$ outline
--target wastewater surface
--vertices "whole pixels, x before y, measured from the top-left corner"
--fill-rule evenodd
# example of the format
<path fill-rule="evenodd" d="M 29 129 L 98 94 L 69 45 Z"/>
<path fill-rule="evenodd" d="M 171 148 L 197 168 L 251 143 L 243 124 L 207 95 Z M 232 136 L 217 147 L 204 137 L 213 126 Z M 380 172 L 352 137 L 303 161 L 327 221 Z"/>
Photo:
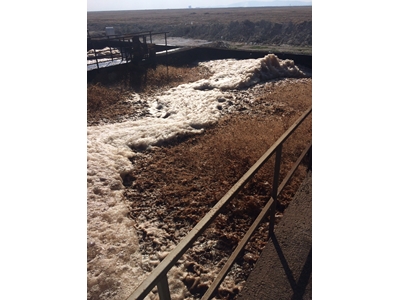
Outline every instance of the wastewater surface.
<path fill-rule="evenodd" d="M 287 77 L 302 78 L 307 76 L 290 60 L 279 60 L 275 55 L 271 54 L 260 59 L 237 60 L 229 59 L 211 61 L 202 63 L 214 73 L 210 78 L 179 86 L 149 98 L 142 98 L 140 94 L 132 94 L 127 101 L 142 103 L 143 117 L 118 123 L 87 127 L 87 266 L 88 299 L 126 299 L 134 290 L 176 245 L 176 239 L 171 239 L 165 225 L 156 220 L 151 220 L 139 215 L 135 221 L 127 217 L 129 213 L 129 206 L 123 196 L 124 189 L 123 178 L 135 168 L 134 159 L 143 156 L 141 151 L 149 147 L 165 145 L 179 137 L 201 134 L 206 127 L 218 121 L 221 116 L 235 109 L 236 93 L 240 90 L 248 89 L 268 80 Z M 168 274 L 172 299 L 194 299 L 181 279 L 185 277 L 186 267 L 184 257 L 178 266 L 174 267 Z M 137 229 L 147 234 L 155 245 L 162 243 L 159 251 L 140 248 Z M 207 269 L 201 280 L 208 283 L 218 271 L 219 265 Z M 194 245 L 200 249 L 213 246 L 213 241 L 206 242 Z M 228 279 L 227 288 L 239 288 L 232 279 Z M 148 299 L 156 299 L 156 294 L 151 293 Z M 191 43 L 200 42 L 192 39 Z"/>

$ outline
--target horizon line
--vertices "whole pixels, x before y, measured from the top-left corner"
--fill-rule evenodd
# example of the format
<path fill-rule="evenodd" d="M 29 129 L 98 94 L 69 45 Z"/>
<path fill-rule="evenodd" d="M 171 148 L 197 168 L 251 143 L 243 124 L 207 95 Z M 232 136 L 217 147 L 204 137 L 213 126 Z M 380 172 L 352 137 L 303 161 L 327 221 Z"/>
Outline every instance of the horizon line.
<path fill-rule="evenodd" d="M 206 7 L 198 7 L 166 8 L 157 8 L 135 9 L 120 9 L 98 10 L 87 10 L 87 12 L 96 12 L 127 11 L 136 11 L 157 10 L 182 10 L 187 9 L 185 10 L 204 9 L 212 9 L 243 8 L 267 8 L 288 7 L 301 7 L 312 6 L 312 2 L 306 2 L 304 3 L 309 3 L 311 4 L 297 5 L 273 5 L 251 6 L 228 6 Z M 303 1 L 296 1 L 299 2 L 305 2 Z"/>

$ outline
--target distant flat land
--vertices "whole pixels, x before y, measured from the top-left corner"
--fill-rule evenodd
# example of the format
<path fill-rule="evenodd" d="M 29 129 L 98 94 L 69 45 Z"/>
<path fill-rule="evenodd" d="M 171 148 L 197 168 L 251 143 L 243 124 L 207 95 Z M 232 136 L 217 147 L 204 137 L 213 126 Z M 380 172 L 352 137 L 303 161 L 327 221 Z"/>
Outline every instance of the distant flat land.
<path fill-rule="evenodd" d="M 205 8 L 158 10 L 87 12 L 87 28 L 92 36 L 105 35 L 105 27 L 110 26 L 114 27 L 116 34 L 123 34 L 146 31 L 159 32 L 168 32 L 168 37 L 178 37 L 205 40 L 215 42 L 224 42 L 225 47 L 242 49 L 263 50 L 304 53 L 311 54 L 312 40 L 312 6 L 289 7 L 227 8 Z"/>
<path fill-rule="evenodd" d="M 191 24 L 191 22 L 199 24 L 220 23 L 227 24 L 233 21 L 241 22 L 247 20 L 254 22 L 263 21 L 268 21 L 274 23 L 286 23 L 291 22 L 295 24 L 312 20 L 312 6 L 300 6 L 298 7 L 279 7 L 235 8 L 202 8 L 182 9 L 160 10 L 145 10 L 123 11 L 88 12 L 87 19 L 88 24 L 99 23 L 109 26 L 115 25 L 116 23 L 121 24 L 139 23 L 145 25 L 158 23 L 172 25 Z"/>

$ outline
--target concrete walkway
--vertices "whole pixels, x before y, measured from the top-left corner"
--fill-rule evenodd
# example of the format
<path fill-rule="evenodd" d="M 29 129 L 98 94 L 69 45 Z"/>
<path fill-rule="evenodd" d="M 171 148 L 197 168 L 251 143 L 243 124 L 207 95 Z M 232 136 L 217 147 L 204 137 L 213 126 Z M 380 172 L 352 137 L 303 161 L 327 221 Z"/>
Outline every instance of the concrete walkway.
<path fill-rule="evenodd" d="M 307 176 L 289 206 L 285 211 L 282 220 L 275 226 L 275 234 L 269 240 L 247 281 L 237 300 L 285 300 L 312 299 L 312 290 L 311 286 L 312 278 L 312 268 L 311 264 L 312 258 L 312 175 L 310 170 Z"/>

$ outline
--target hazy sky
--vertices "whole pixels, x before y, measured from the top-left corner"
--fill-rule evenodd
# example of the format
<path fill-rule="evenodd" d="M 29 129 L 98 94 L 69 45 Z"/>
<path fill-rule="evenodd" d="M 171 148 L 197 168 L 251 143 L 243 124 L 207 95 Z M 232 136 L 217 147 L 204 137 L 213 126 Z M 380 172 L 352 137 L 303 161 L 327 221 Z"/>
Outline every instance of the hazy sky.
<path fill-rule="evenodd" d="M 245 0 L 146 0 L 142 1 L 134 0 L 87 0 L 87 11 L 96 11 L 119 10 L 130 10 L 153 9 L 163 9 L 184 8 L 188 8 L 189 5 L 193 8 L 198 7 L 213 7 L 224 6 L 235 3 L 242 2 L 248 2 Z M 293 1 L 311 2 L 311 0 L 295 0 Z M 265 0 L 268 1 L 273 1 L 271 0 Z"/>

